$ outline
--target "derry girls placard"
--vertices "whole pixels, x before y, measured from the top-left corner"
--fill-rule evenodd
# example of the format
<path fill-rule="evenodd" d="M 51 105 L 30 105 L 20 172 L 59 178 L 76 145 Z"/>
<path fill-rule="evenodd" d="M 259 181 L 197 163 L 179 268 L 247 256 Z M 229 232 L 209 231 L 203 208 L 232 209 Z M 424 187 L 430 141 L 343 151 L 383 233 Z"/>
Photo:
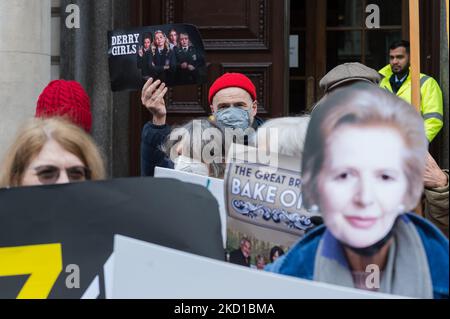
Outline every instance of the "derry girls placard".
<path fill-rule="evenodd" d="M 113 91 L 141 89 L 143 85 L 150 78 L 159 79 L 169 86 L 193 84 L 202 84 L 206 82 L 206 68 L 204 46 L 199 31 L 195 26 L 187 24 L 169 24 L 129 29 L 121 29 L 108 32 L 108 50 L 111 87 Z"/>
<path fill-rule="evenodd" d="M 252 258 L 263 257 L 268 261 L 270 249 L 274 246 L 281 246 L 286 249 L 316 225 L 318 214 L 304 209 L 302 199 L 302 180 L 300 174 L 300 160 L 276 154 L 272 154 L 265 159 L 272 159 L 263 163 L 257 149 L 249 147 L 234 146 L 238 149 L 229 156 L 225 178 L 225 197 L 228 219 L 228 227 L 227 231 L 229 249 L 237 249 L 239 244 L 244 237 L 251 241 L 252 251 Z"/>

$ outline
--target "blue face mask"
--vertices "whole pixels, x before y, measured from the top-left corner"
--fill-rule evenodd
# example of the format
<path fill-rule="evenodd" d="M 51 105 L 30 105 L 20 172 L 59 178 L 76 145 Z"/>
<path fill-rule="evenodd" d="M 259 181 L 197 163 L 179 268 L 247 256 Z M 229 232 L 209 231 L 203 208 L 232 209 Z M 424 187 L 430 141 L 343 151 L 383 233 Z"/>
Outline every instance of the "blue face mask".
<path fill-rule="evenodd" d="M 215 113 L 215 117 L 218 124 L 235 129 L 238 128 L 245 130 L 250 126 L 250 118 L 249 111 L 238 107 L 230 106 L 230 107 L 219 110 Z"/>

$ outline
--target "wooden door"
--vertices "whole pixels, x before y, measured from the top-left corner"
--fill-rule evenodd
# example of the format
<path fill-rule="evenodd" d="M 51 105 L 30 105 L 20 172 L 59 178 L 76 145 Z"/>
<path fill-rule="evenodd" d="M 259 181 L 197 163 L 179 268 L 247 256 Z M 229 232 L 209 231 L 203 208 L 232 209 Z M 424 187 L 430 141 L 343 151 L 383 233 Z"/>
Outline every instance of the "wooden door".
<path fill-rule="evenodd" d="M 172 23 L 189 23 L 197 26 L 204 40 L 208 70 L 208 83 L 201 86 L 183 86 L 170 89 L 166 101 L 168 108 L 168 124 L 182 124 L 193 118 L 204 117 L 211 114 L 207 99 L 208 88 L 217 77 L 226 72 L 238 72 L 246 74 L 256 86 L 259 105 L 258 115 L 264 118 L 279 117 L 287 114 L 287 66 L 285 62 L 287 49 L 286 5 L 287 1 L 273 0 L 235 0 L 231 1 L 215 0 L 148 0 L 150 1 L 134 0 L 132 9 L 134 13 L 135 25 L 152 25 Z M 140 104 L 139 92 L 131 95 L 131 130 L 130 134 L 131 156 L 131 175 L 139 175 L 140 135 L 143 125 L 150 120 L 150 113 Z"/>
<path fill-rule="evenodd" d="M 339 64 L 347 62 L 360 62 L 377 70 L 382 68 L 388 61 L 387 51 L 389 43 L 408 36 L 408 14 L 407 0 L 297 0 L 290 3 L 290 34 L 299 36 L 299 67 L 290 69 L 290 99 L 289 114 L 297 114 L 307 111 L 323 94 L 319 87 L 320 80 L 326 73 Z M 365 23 L 367 15 L 366 9 L 369 4 L 376 4 L 380 9 L 380 28 L 370 30 Z"/>

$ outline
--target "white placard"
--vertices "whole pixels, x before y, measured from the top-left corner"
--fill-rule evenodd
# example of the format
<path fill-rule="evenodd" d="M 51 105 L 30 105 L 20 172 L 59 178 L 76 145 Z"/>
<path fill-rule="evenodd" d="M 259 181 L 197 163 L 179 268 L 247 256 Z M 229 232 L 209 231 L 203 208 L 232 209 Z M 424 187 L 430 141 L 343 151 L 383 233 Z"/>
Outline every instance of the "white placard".
<path fill-rule="evenodd" d="M 220 215 L 222 234 L 224 248 L 226 247 L 227 233 L 226 212 L 225 208 L 224 193 L 224 181 L 220 179 L 179 171 L 172 169 L 157 167 L 155 167 L 154 177 L 159 178 L 171 178 L 176 179 L 181 181 L 203 186 L 207 188 L 216 199 L 218 203 Z"/>
<path fill-rule="evenodd" d="M 114 269 L 113 298 L 128 299 L 253 299 L 358 299 L 402 298 L 396 296 L 342 287 L 280 275 L 223 262 L 140 241 L 122 236 L 116 234 L 114 245 Z"/>
<path fill-rule="evenodd" d="M 298 68 L 299 66 L 299 36 L 297 35 L 290 35 L 289 40 L 289 52 L 290 50 L 289 58 L 289 64 L 290 68 Z"/>

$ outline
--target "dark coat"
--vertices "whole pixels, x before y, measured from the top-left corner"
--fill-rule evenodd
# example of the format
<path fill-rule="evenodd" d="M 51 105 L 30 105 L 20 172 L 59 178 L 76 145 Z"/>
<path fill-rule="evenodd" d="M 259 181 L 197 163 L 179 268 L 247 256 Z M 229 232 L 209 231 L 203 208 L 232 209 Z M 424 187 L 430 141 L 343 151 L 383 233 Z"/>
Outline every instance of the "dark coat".
<path fill-rule="evenodd" d="M 203 56 L 199 54 L 195 47 L 189 46 L 186 50 L 181 47 L 175 47 L 174 51 L 176 59 L 176 79 L 177 83 L 184 84 L 189 84 L 200 83 L 202 78 L 205 73 L 205 64 Z M 191 65 L 196 69 L 190 70 L 186 68 L 182 68 L 182 63 L 188 63 L 186 64 Z"/>
<path fill-rule="evenodd" d="M 241 249 L 239 249 L 232 251 L 230 254 L 230 263 L 231 263 L 248 267 L 250 267 L 250 257 L 245 258 L 241 250 Z"/>
<path fill-rule="evenodd" d="M 147 77 L 151 77 L 154 76 L 153 67 L 152 65 L 153 61 L 153 56 L 151 50 L 144 52 L 144 54 L 142 57 L 138 55 L 137 56 L 137 64 L 139 70 L 140 68 L 142 75 L 143 78 Z"/>

